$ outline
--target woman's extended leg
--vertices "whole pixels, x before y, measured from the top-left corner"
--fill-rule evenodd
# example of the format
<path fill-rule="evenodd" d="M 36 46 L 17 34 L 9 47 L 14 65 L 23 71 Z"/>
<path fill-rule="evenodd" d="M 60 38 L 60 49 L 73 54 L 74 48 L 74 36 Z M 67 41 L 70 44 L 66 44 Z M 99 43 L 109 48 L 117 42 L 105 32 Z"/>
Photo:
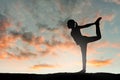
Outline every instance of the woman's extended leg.
<path fill-rule="evenodd" d="M 86 40 L 89 44 L 89 42 L 93 42 L 98 40 L 101 39 L 101 34 L 100 29 L 99 25 L 100 27 L 100 23 L 99 23 L 101 19 L 101 17 L 97 19 L 95 23 L 96 25 L 96 36 L 90 37 L 86 37 Z"/>
<path fill-rule="evenodd" d="M 96 33 L 98 40 L 101 39 L 101 34 L 99 25 L 101 24 L 99 23 L 102 18 L 100 16 L 100 19 L 99 17 L 95 23 L 96 25 Z"/>

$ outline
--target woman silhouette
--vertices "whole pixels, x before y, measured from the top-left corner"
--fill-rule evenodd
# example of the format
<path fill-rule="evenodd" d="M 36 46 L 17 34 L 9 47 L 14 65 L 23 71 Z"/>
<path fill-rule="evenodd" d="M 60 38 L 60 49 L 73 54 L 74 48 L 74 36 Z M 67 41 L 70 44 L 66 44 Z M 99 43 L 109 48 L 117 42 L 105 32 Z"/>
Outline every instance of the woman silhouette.
<path fill-rule="evenodd" d="M 76 23 L 78 22 L 76 22 L 72 19 L 68 20 L 67 25 L 70 30 L 71 28 L 71 35 L 78 46 L 79 45 L 81 48 L 82 56 L 82 60 L 83 68 L 82 66 L 83 69 L 79 72 L 85 73 L 86 71 L 86 59 L 87 45 L 88 43 L 96 41 L 100 39 L 101 39 L 101 34 L 99 26 L 101 24 L 99 23 L 102 18 L 103 17 L 99 17 L 94 23 L 92 23 L 80 26 Z M 82 35 L 80 29 L 86 28 L 92 26 L 92 25 L 96 25 L 96 36 L 89 37 L 85 36 Z"/>

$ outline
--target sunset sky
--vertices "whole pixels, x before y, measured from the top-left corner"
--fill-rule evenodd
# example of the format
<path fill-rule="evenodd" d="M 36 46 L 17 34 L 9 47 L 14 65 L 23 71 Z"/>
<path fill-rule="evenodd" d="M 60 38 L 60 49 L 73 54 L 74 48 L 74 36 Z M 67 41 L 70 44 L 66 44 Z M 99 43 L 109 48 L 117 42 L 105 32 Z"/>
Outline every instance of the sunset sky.
<path fill-rule="evenodd" d="M 102 18 L 101 24 L 100 26 L 102 35 L 102 39 L 98 41 L 91 43 L 88 44 L 87 53 L 87 71 L 88 73 L 105 72 L 116 73 L 120 73 L 120 17 L 120 0 L 0 0 L 0 73 L 26 73 L 45 74 L 49 73 L 68 72 L 76 72 L 81 70 L 82 69 L 81 52 L 80 47 L 76 45 L 74 41 L 70 35 L 70 31 L 67 27 L 66 24 L 67 20 L 72 19 L 73 19 L 78 22 L 79 25 L 82 25 L 88 23 L 94 22 L 97 18 L 101 16 Z M 95 29 L 95 25 L 90 27 L 82 30 L 82 34 L 88 36 L 92 36 L 96 35 Z"/>

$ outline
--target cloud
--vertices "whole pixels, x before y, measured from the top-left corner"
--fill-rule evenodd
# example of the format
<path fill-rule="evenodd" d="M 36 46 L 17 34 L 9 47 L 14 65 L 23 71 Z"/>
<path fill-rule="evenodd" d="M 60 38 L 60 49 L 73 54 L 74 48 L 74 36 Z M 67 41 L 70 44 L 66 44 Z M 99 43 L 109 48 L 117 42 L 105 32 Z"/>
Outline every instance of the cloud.
<path fill-rule="evenodd" d="M 59 52 L 63 53 L 67 51 L 69 53 L 75 53 L 76 54 L 77 53 L 76 50 L 78 51 L 75 46 L 75 44 L 72 40 L 72 38 L 68 35 L 67 30 L 61 29 L 62 28 L 58 28 L 54 29 L 46 29 L 43 31 L 40 32 L 44 32 L 51 31 L 49 32 L 54 33 L 51 37 L 51 39 L 47 40 L 45 37 L 45 41 L 43 43 L 44 49 L 40 51 L 44 57 L 45 56 L 50 54 L 54 55 L 56 53 L 60 53 L 57 51 L 61 51 Z M 70 52 L 71 49 L 75 49 L 71 51 Z M 58 36 L 59 34 L 59 38 Z"/>
<path fill-rule="evenodd" d="M 0 14 L 0 37 L 1 37 L 5 35 L 6 35 L 6 33 L 7 29 L 13 25 L 11 19 L 2 14 Z"/>
<path fill-rule="evenodd" d="M 113 13 L 104 15 L 99 12 L 97 12 L 95 18 L 96 20 L 98 17 L 102 17 L 102 20 L 111 22 L 115 17 L 115 13 L 114 15 Z"/>
<path fill-rule="evenodd" d="M 0 50 L 1 50 L 1 52 L 4 52 L 5 54 L 4 49 L 8 48 L 9 47 L 12 45 L 12 42 L 16 41 L 13 39 L 13 37 L 7 34 L 6 30 L 7 31 L 7 28 L 9 28 L 12 25 L 12 23 L 9 18 L 2 14 L 0 14 Z M 3 54 L 4 55 L 4 54 Z M 5 55 L 6 55 L 6 54 Z"/>
<path fill-rule="evenodd" d="M 10 25 L 11 27 L 11 23 L 9 19 L 10 18 L 8 18 L 5 16 L 1 14 L 0 15 L 0 31 L 5 31 Z"/>
<path fill-rule="evenodd" d="M 34 53 L 30 52 L 25 51 L 27 52 L 21 52 L 17 55 L 13 53 L 8 53 L 6 58 L 12 60 L 10 59 L 19 60 L 26 60 L 37 57 L 38 56 Z"/>
<path fill-rule="evenodd" d="M 36 38 L 29 36 L 31 37 L 29 41 L 28 35 L 23 37 L 22 34 L 16 32 L 12 32 L 12 35 L 8 34 L 10 35 L 5 34 L 4 36 L 0 37 L 0 51 L 1 49 L 0 59 L 15 59 L 20 60 L 29 59 L 33 57 L 33 58 L 36 57 L 37 57 L 37 56 L 36 52 L 30 52 L 32 51 L 28 49 L 30 49 L 30 45 L 31 45 L 37 49 L 40 50 L 39 47 L 40 43 L 42 43 L 44 41 L 42 37 L 36 37 Z M 16 44 L 16 42 L 18 39 L 19 38 L 20 38 L 26 42 L 27 43 L 29 43 L 29 45 L 25 46 L 25 44 L 23 45 L 22 43 L 21 47 L 24 47 L 21 49 L 20 50 L 19 45 Z M 25 33 L 24 35 L 26 35 Z M 25 39 L 22 39 L 23 38 Z"/>
<path fill-rule="evenodd" d="M 33 40 L 33 36 L 32 32 L 24 32 L 21 37 L 22 37 L 23 41 L 29 42 L 33 41 L 32 38 Z"/>
<path fill-rule="evenodd" d="M 44 38 L 40 36 L 36 37 L 36 36 L 31 33 L 33 32 L 23 32 L 25 33 L 15 31 L 11 31 L 9 35 L 7 34 L 3 35 L 5 36 L 0 37 L 0 44 L 1 42 L 0 47 L 1 53 L 0 58 L 3 59 L 7 59 L 5 58 L 10 59 L 14 59 L 21 60 L 28 59 L 34 57 L 32 58 L 39 56 L 36 54 L 40 52 L 38 51 L 42 51 L 40 47 L 41 44 L 44 43 Z M 34 52 L 36 50 L 32 50 L 34 51 L 32 52 L 21 49 L 19 49 L 19 45 L 16 44 L 18 43 L 16 43 L 18 39 L 21 39 L 23 43 L 22 43 L 21 47 L 25 47 L 25 50 L 26 49 L 31 46 L 34 47 L 32 48 L 37 50 L 37 52 Z M 28 44 L 26 47 L 24 46 L 27 44 Z M 18 52 L 13 52 L 16 50 Z M 24 41 L 25 43 L 23 46 Z M 10 51 L 13 50 L 12 52 Z"/>
<path fill-rule="evenodd" d="M 119 32 L 119 31 L 118 27 L 114 27 L 113 30 L 112 34 L 113 33 L 114 34 L 118 34 Z"/>
<path fill-rule="evenodd" d="M 107 59 L 105 60 L 92 60 L 88 61 L 88 64 L 95 67 L 102 67 L 112 64 L 113 60 L 111 59 Z"/>
<path fill-rule="evenodd" d="M 61 52 L 62 53 L 66 52 L 76 54 L 75 50 L 76 51 L 77 50 L 74 44 L 75 43 L 70 42 L 60 43 L 62 42 L 57 42 L 51 45 L 48 43 L 45 44 L 46 48 L 45 50 L 41 51 L 42 55 L 45 56 L 49 55 L 50 54 L 54 55 L 58 53 Z M 70 52 L 71 49 L 75 49 L 71 51 Z M 58 51 L 59 51 L 60 52 L 58 52 Z"/>
<path fill-rule="evenodd" d="M 26 49 L 31 46 L 30 45 L 32 45 L 36 50 L 41 50 L 39 46 L 41 44 L 36 44 L 39 43 L 39 41 L 35 41 L 37 42 L 33 41 L 33 44 L 32 42 L 28 45 L 30 46 L 25 46 L 27 47 L 23 46 L 20 46 L 24 48 L 24 51 L 23 49 L 15 48 L 16 47 L 20 47 L 18 46 L 14 43 L 16 40 L 17 39 L 10 36 L 5 36 L 1 38 L 0 43 L 1 43 L 0 46 L 1 53 L 0 54 L 0 59 L 10 59 L 23 60 L 33 58 L 38 56 L 37 53 L 39 52 L 33 52 L 35 51 L 31 52 L 32 51 Z M 40 40 L 40 43 L 42 41 L 38 38 L 37 40 Z M 12 49 L 12 53 L 11 51 Z"/>
<path fill-rule="evenodd" d="M 6 52 L 1 51 L 0 55 L 0 59 L 4 59 L 9 56 L 8 55 Z"/>
<path fill-rule="evenodd" d="M 114 19 L 115 15 L 113 14 L 108 14 L 110 15 L 103 16 L 103 20 L 105 21 L 109 21 L 110 22 Z"/>
<path fill-rule="evenodd" d="M 31 32 L 22 32 L 14 31 L 10 31 L 10 33 L 13 37 L 22 39 L 22 41 L 30 44 L 31 45 L 35 45 L 33 46 L 38 45 L 39 45 L 44 42 L 44 37 L 40 36 L 36 36 Z"/>
<path fill-rule="evenodd" d="M 15 30 L 13 30 L 9 32 L 14 38 L 17 38 L 21 36 L 22 34 L 22 33 Z"/>
<path fill-rule="evenodd" d="M 103 41 L 97 44 L 96 45 L 97 48 L 107 48 L 105 47 L 109 48 L 113 48 L 120 49 L 120 46 L 119 48 L 120 44 L 120 43 L 115 42 L 117 43 L 113 42 L 115 43 L 112 42 L 112 43 L 108 41 Z M 94 45 L 94 47 L 95 47 L 95 46 Z"/>
<path fill-rule="evenodd" d="M 104 0 L 105 2 L 114 3 L 118 5 L 120 5 L 120 0 Z"/>
<path fill-rule="evenodd" d="M 51 31 L 49 32 L 54 33 L 53 36 L 52 35 L 50 41 L 47 41 L 47 43 L 45 39 L 44 42 L 44 49 L 41 49 L 40 51 L 44 57 L 45 56 L 51 54 L 52 56 L 53 52 L 55 54 L 59 53 L 56 51 L 60 51 L 62 53 L 66 52 L 76 54 L 77 52 L 77 54 L 81 52 L 79 52 L 80 50 L 79 46 L 78 48 L 77 46 L 70 35 L 69 36 L 69 32 L 63 28 L 63 29 L 61 28 L 60 30 L 59 28 L 53 29 L 46 29 L 48 28 L 44 29 L 44 30 L 40 32 L 44 32 Z M 107 41 L 102 41 L 98 42 L 91 44 L 88 45 L 88 49 L 87 53 L 90 54 L 95 54 L 93 53 L 97 54 L 102 52 L 97 51 L 98 49 L 103 48 L 118 48 L 119 50 L 119 43 L 111 43 Z M 58 36 L 59 34 L 59 38 Z"/>
<path fill-rule="evenodd" d="M 99 49 L 103 49 L 107 48 L 110 49 L 108 48 L 120 49 L 119 45 L 120 47 L 120 43 L 118 42 L 119 43 L 115 42 L 103 41 L 99 41 L 101 42 L 96 42 L 88 45 L 88 49 L 87 53 L 90 54 L 94 54 L 92 53 L 99 54 L 103 52 L 97 51 Z"/>
<path fill-rule="evenodd" d="M 34 65 L 30 68 L 36 70 L 49 68 L 55 68 L 56 66 L 49 64 L 36 64 L 38 65 Z"/>
<path fill-rule="evenodd" d="M 120 57 L 120 53 L 116 55 L 118 56 L 119 57 Z"/>
<path fill-rule="evenodd" d="M 43 56 L 52 55 L 52 56 L 56 56 L 60 55 L 57 53 L 59 53 L 58 51 L 62 52 L 60 53 L 64 53 L 66 52 L 72 54 L 70 53 L 75 54 L 81 53 L 80 52 L 79 53 L 80 49 L 81 48 L 77 47 L 77 46 L 70 36 L 70 35 L 67 34 L 70 32 L 68 32 L 63 29 L 56 28 L 52 29 L 45 28 L 44 30 L 46 30 L 52 33 L 55 33 L 51 37 L 50 41 L 47 41 L 45 37 L 46 36 L 36 36 L 31 32 L 23 32 L 11 31 L 11 33 L 9 34 L 11 34 L 10 38 L 6 39 L 7 37 L 0 41 L 4 41 L 1 43 L 5 43 L 0 45 L 2 48 L 6 48 L 10 46 L 11 42 L 17 41 L 15 40 L 17 39 L 13 37 L 17 37 L 19 38 L 24 42 L 28 44 L 29 46 L 33 46 L 36 50 L 36 53 L 32 52 L 30 52 L 22 51 L 19 55 L 9 54 L 9 57 L 10 55 L 13 60 L 13 58 L 18 59 L 20 59 L 18 60 L 26 58 L 27 59 L 37 56 L 39 55 L 35 55 L 39 53 Z M 106 41 L 102 41 L 102 42 L 95 43 L 93 44 L 89 44 L 88 47 L 88 52 L 86 52 L 91 54 L 94 53 L 101 53 L 97 51 L 97 49 L 102 48 L 108 47 L 108 48 L 110 47 L 115 48 L 119 48 L 120 44 L 116 43 L 111 43 Z M 47 31 L 42 31 L 45 32 Z M 59 38 L 58 36 L 59 34 Z M 29 55 L 31 56 L 28 56 Z"/>
<path fill-rule="evenodd" d="M 32 33 L 34 32 L 31 32 L 26 29 L 25 32 L 20 31 L 20 32 L 15 31 L 11 31 L 10 34 L 12 35 L 13 39 L 18 40 L 15 38 L 19 38 L 23 40 L 21 41 L 28 43 L 28 44 L 33 46 L 37 49 L 36 50 L 42 53 L 47 53 L 45 54 L 52 53 L 56 53 L 57 50 L 62 50 L 63 52 L 67 50 L 68 51 L 69 51 L 69 47 L 68 49 L 65 45 L 73 46 L 75 45 L 71 42 L 70 41 L 71 38 L 67 35 L 65 34 L 68 34 L 67 31 L 63 30 L 66 28 L 59 28 L 57 27 L 62 27 L 57 25 L 63 23 L 61 24 L 65 25 L 65 22 L 64 22 L 67 16 L 66 15 L 66 11 L 67 13 L 71 12 L 75 12 L 70 10 L 75 9 L 76 9 L 76 5 L 81 4 L 85 5 L 85 2 L 87 1 L 81 3 L 81 1 L 77 0 L 68 0 L 70 1 L 64 0 L 57 0 L 55 6 L 52 1 L 41 1 L 36 0 L 36 1 L 32 2 L 34 1 L 25 2 L 27 1 L 18 1 L 14 2 L 12 6 L 13 10 L 8 7 L 9 11 L 8 13 L 13 19 L 14 23 L 21 22 L 17 24 L 18 28 L 20 26 L 27 26 L 28 29 L 30 25 L 35 27 L 37 26 L 41 31 L 41 27 L 45 29 L 51 33 L 47 33 L 47 35 L 51 35 L 55 37 L 50 37 L 53 38 L 48 41 L 45 37 L 47 36 L 37 36 Z M 44 49 L 39 46 L 42 44 L 43 44 L 47 47 L 46 50 L 42 50 Z M 64 13 L 62 14 L 58 12 L 58 8 Z M 56 4 L 58 6 L 56 10 Z M 56 27 L 51 27 L 51 26 L 55 26 Z M 45 32 L 46 35 L 46 32 L 47 31 L 42 31 Z M 87 5 L 89 3 L 88 1 Z M 29 23 L 29 25 L 26 24 Z M 54 13 L 57 12 L 59 13 Z M 46 18 L 47 16 L 47 20 Z M 58 36 L 59 34 L 59 38 Z M 56 47 L 57 45 L 57 49 Z M 63 9 L 65 10 L 62 10 Z M 63 22 L 60 22 L 61 21 Z M 35 24 L 37 25 L 34 25 Z M 26 32 L 27 31 L 29 32 Z"/>
<path fill-rule="evenodd" d="M 59 2 L 63 7 L 64 5 L 64 9 L 68 11 L 67 12 L 71 9 L 71 10 L 75 8 L 75 6 L 78 1 L 76 0 L 62 0 Z M 61 5 L 60 8 L 62 9 Z"/>
<path fill-rule="evenodd" d="M 35 52 L 32 52 L 30 50 L 27 50 L 27 47 L 25 48 L 25 50 L 23 50 L 19 48 L 16 48 L 16 51 L 15 51 L 15 48 L 14 51 L 1 51 L 1 54 L 0 54 L 0 59 L 10 59 L 11 60 L 11 59 L 14 59 L 14 60 L 27 60 L 31 58 L 34 58 L 37 57 L 37 54 Z M 17 51 L 17 52 L 16 51 Z"/>
<path fill-rule="evenodd" d="M 76 45 L 73 41 L 70 35 L 67 35 L 70 33 L 66 30 L 65 21 L 68 16 L 64 15 L 65 14 L 64 10 L 67 12 L 66 10 L 68 10 L 68 12 L 72 10 L 74 13 L 73 9 L 75 9 L 77 11 L 79 7 L 78 6 L 78 4 L 83 4 L 81 5 L 84 6 L 89 4 L 90 6 L 90 2 L 84 1 L 80 2 L 82 1 L 76 0 L 68 0 L 70 1 L 64 0 L 56 0 L 56 5 L 55 4 L 54 6 L 52 0 L 48 5 L 49 1 L 35 1 L 33 4 L 33 1 L 31 1 L 27 3 L 22 3 L 21 1 L 13 4 L 16 4 L 12 6 L 15 7 L 12 9 L 15 9 L 11 15 L 14 19 L 15 16 L 15 20 L 20 21 L 22 21 L 17 25 L 20 26 L 26 26 L 28 27 L 24 29 L 26 30 L 24 31 L 16 31 L 14 30 L 10 32 L 11 38 L 5 42 L 4 41 L 5 38 L 1 38 L 1 42 L 3 43 L 3 42 L 5 43 L 0 45 L 0 46 L 4 48 L 8 48 L 5 46 L 8 46 L 13 42 L 17 40 L 17 38 L 20 38 L 23 42 L 28 43 L 28 46 L 32 46 L 31 45 L 37 50 L 37 53 L 41 52 L 39 53 L 46 55 L 50 54 L 54 54 L 58 51 L 64 52 L 66 51 L 69 53 L 77 53 L 78 51 L 77 47 L 76 49 Z M 34 33 L 34 32 L 28 30 L 29 27 L 28 26 L 36 27 L 40 29 L 40 32 L 35 32 L 41 36 L 36 36 Z M 112 14 L 108 15 L 104 15 L 104 20 L 109 21 L 113 20 L 114 19 L 114 15 Z M 89 47 L 90 52 L 88 53 L 97 53 L 96 49 L 94 48 Z M 64 14 L 56 13 L 55 14 L 55 10 L 56 12 L 58 11 L 58 7 L 63 13 Z M 54 7 L 57 5 L 58 6 L 57 9 L 55 8 L 52 9 L 51 7 Z M 2 14 L 3 19 L 1 18 L 1 20 L 5 20 L 4 19 L 7 20 Z M 43 46 L 44 44 L 45 48 L 41 47 L 42 44 Z M 7 28 L 3 28 L 4 31 Z M 17 11 L 15 15 L 14 12 L 16 11 Z M 58 24 L 63 24 L 59 26 L 58 25 Z M 51 25 L 54 26 L 56 27 L 51 27 Z M 47 4 L 42 4 L 42 3 L 46 3 Z M 12 11 L 10 8 L 10 12 Z M 21 55 L 23 56 L 27 55 L 25 54 L 26 55 Z M 38 12 L 39 10 L 40 12 L 40 13 Z M 29 25 L 27 24 L 28 22 L 29 24 Z M 48 37 L 49 37 L 51 38 L 49 39 Z M 99 46 L 101 46 L 100 43 Z M 19 4 L 18 6 L 16 5 Z M 32 4 L 33 6 L 30 5 Z M 76 9 L 77 6 L 78 8 Z M 45 18 L 48 17 L 47 19 Z M 60 27 L 63 26 L 65 27 Z M 17 16 L 17 20 L 16 18 Z M 4 26 L 6 26 L 5 24 Z M 48 36 L 46 35 L 50 35 Z M 23 43 L 22 45 L 24 45 Z M 50 8 L 47 8 L 48 7 Z M 42 8 L 44 9 L 41 9 Z M 46 11 L 48 12 L 45 12 Z M 99 13 L 98 14 L 99 16 Z M 75 50 L 72 50 L 73 49 Z M 71 50 L 73 51 L 70 51 Z"/>
<path fill-rule="evenodd" d="M 42 28 L 40 28 L 40 32 L 41 34 L 45 34 L 49 35 L 52 34 L 52 36 L 48 36 L 51 38 L 49 39 L 47 39 L 47 37 L 43 35 L 41 36 L 36 36 L 31 32 L 12 31 L 10 33 L 13 37 L 20 38 L 23 42 L 27 43 L 32 46 L 37 50 L 37 53 L 40 53 L 45 56 L 46 55 L 50 54 L 55 55 L 56 55 L 57 50 L 61 50 L 62 52 L 66 51 L 70 51 L 68 50 L 74 47 L 72 46 L 75 46 L 73 42 L 72 42 L 70 37 L 69 37 L 67 32 L 65 28 L 65 31 L 63 27 L 61 28 L 53 28 L 53 29 L 46 27 Z M 70 47 L 65 46 L 67 45 Z M 58 36 L 59 34 L 59 38 Z"/>
<path fill-rule="evenodd" d="M 37 57 L 37 53 L 36 55 L 35 52 L 30 52 L 32 51 L 28 50 L 27 46 L 26 49 L 23 49 L 17 48 L 17 50 L 19 53 L 15 56 L 28 58 L 34 57 L 32 58 Z"/>
<path fill-rule="evenodd" d="M 1 37 L 0 40 L 0 50 L 5 49 L 12 45 L 12 42 L 16 41 L 14 39 L 14 38 L 8 35 L 5 35 Z"/>
<path fill-rule="evenodd" d="M 99 41 L 101 42 L 96 42 L 88 44 L 87 53 L 88 54 L 100 54 L 102 52 L 97 51 L 98 49 L 103 48 L 111 48 L 110 44 L 111 46 L 112 44 L 110 42 L 106 41 Z"/>
<path fill-rule="evenodd" d="M 103 41 L 93 44 L 91 44 L 89 45 L 95 48 L 103 48 L 110 47 L 111 43 L 107 41 Z"/>

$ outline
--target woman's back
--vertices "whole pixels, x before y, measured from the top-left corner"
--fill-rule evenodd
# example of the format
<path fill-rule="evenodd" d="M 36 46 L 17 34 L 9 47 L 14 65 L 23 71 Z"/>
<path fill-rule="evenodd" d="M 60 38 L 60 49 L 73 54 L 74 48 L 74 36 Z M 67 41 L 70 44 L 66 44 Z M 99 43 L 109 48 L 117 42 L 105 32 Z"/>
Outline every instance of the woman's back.
<path fill-rule="evenodd" d="M 71 35 L 76 43 L 77 43 L 77 45 L 81 42 L 81 38 L 82 36 L 81 32 L 79 28 L 76 27 L 72 29 L 71 34 Z"/>

